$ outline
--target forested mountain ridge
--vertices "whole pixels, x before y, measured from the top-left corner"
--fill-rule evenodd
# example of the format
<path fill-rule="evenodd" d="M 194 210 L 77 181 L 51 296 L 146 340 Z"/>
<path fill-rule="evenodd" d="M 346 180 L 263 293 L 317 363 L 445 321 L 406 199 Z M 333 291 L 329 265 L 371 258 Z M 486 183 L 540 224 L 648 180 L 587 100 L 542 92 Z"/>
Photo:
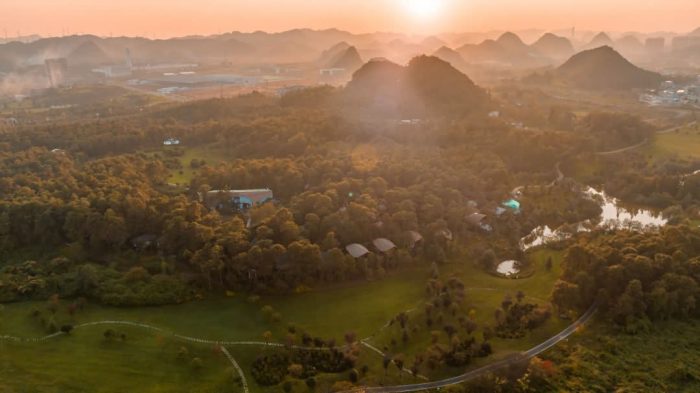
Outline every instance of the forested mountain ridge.
<path fill-rule="evenodd" d="M 478 113 L 484 114 L 490 104 L 490 99 L 485 91 L 476 85 L 472 80 L 445 61 L 433 56 L 420 56 L 415 58 L 405 67 L 383 60 L 372 60 L 355 73 L 345 89 L 347 96 L 355 102 L 365 101 L 381 106 L 390 107 L 404 115 L 419 117 L 429 114 L 457 116 Z"/>

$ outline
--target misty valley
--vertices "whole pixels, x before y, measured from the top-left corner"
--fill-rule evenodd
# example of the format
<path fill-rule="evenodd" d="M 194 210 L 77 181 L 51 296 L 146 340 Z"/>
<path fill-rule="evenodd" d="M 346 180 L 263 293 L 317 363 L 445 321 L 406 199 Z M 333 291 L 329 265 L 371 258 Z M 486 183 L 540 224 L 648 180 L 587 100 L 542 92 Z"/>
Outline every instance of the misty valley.
<path fill-rule="evenodd" d="M 481 33 L 354 33 L 335 28 L 206 35 L 157 39 L 79 34 L 56 37 L 21 36 L 0 40 L 0 392 L 368 392 L 700 392 L 700 126 L 700 29 L 690 33 L 622 33 L 576 30 L 497 30 Z M 403 11 L 415 19 L 437 19 L 447 11 L 428 1 L 414 1 Z"/>

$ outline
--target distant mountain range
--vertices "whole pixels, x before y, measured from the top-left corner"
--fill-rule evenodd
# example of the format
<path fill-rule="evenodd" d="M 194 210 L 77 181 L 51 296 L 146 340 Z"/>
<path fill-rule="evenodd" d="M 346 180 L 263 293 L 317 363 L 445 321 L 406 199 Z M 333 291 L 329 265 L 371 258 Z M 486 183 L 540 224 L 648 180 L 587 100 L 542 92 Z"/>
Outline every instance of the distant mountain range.
<path fill-rule="evenodd" d="M 195 36 L 158 40 L 135 37 L 117 37 L 111 38 L 83 35 L 39 39 L 29 42 L 12 42 L 0 45 L 0 72 L 10 72 L 40 65 L 48 58 L 68 58 L 69 68 L 114 64 L 125 64 L 127 48 L 135 65 L 177 63 L 257 65 L 266 64 L 306 64 L 332 68 L 337 62 L 357 68 L 362 59 L 384 57 L 403 65 L 420 54 L 434 54 L 461 69 L 466 65 L 497 66 L 527 68 L 558 65 L 577 50 L 610 46 L 631 59 L 649 61 L 651 55 L 659 56 L 658 52 L 649 52 L 641 40 L 647 35 L 628 33 L 618 40 L 613 40 L 610 35 L 603 32 L 594 35 L 589 32 L 578 33 L 576 37 L 593 37 L 585 42 L 574 41 L 560 34 L 529 31 L 522 33 L 535 43 L 527 44 L 516 33 L 469 33 L 422 37 L 391 33 L 354 34 L 336 29 L 321 30 L 298 29 L 278 33 L 254 32 L 250 33 L 236 32 L 210 36 Z M 686 35 L 676 37 L 672 43 L 677 61 L 700 56 L 700 28 Z M 658 33 L 670 43 L 671 33 Z M 342 52 L 351 49 L 346 56 L 341 62 Z M 340 56 L 332 63 L 333 55 Z M 676 46 L 683 50 L 675 51 Z"/>

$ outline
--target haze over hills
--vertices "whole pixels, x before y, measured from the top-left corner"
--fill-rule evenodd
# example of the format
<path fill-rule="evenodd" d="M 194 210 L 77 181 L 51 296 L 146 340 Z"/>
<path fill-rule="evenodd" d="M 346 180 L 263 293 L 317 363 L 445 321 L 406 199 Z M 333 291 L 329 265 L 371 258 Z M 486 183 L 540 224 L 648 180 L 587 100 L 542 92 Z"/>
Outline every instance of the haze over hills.
<path fill-rule="evenodd" d="M 74 64 L 80 64 L 96 66 L 99 65 L 107 64 L 113 60 L 94 41 L 90 40 L 81 44 L 66 57 L 69 63 Z"/>
<path fill-rule="evenodd" d="M 423 392 L 700 392 L 700 213 L 700 29 L 693 33 L 692 15 L 700 13 L 700 0 L 629 2 L 486 0 L 258 0 L 254 1 L 132 0 L 7 0 L 10 25 L 31 22 L 32 29 L 74 31 L 88 21 L 96 29 L 157 32 L 225 31 L 226 27 L 279 30 L 296 23 L 373 31 L 375 25 L 405 31 L 357 34 L 337 29 L 233 32 L 162 39 L 76 35 L 0 45 L 0 305 L 0 392 L 151 393 L 155 383 L 162 392 L 294 393 Z M 684 33 L 638 33 L 633 28 L 660 29 L 672 23 Z M 483 32 L 438 34 L 438 30 L 479 26 Z M 62 18 L 71 3 L 81 13 Z M 530 22 L 552 30 L 521 29 Z M 33 3 L 22 18 L 16 11 Z"/>
<path fill-rule="evenodd" d="M 443 46 L 433 53 L 433 56 L 437 57 L 449 63 L 456 68 L 459 69 L 466 66 L 466 63 L 463 57 L 456 51 L 446 46 Z"/>
<path fill-rule="evenodd" d="M 610 46 L 603 46 L 598 48 L 584 51 L 573 56 L 565 63 L 554 71 L 554 77 L 557 81 L 584 89 L 615 89 L 648 88 L 656 87 L 663 79 L 660 74 L 642 69 L 631 63 Z"/>
<path fill-rule="evenodd" d="M 461 115 L 482 111 L 488 106 L 490 101 L 485 91 L 479 87 L 467 76 L 445 61 L 433 56 L 420 56 L 411 60 L 407 66 L 402 66 L 383 59 L 372 60 L 359 69 L 345 88 L 345 94 L 352 102 L 370 104 L 374 110 L 391 113 L 402 116 L 420 116 L 426 113 Z"/>
<path fill-rule="evenodd" d="M 643 52 L 645 48 L 643 43 L 634 35 L 627 35 L 615 41 L 615 47 L 622 52 L 639 53 Z"/>
<path fill-rule="evenodd" d="M 571 56 L 574 52 L 574 48 L 571 42 L 567 38 L 561 37 L 551 33 L 546 33 L 535 42 L 532 44 L 532 48 L 544 55 L 556 59 Z"/>
<path fill-rule="evenodd" d="M 359 53 L 355 47 L 351 46 L 342 51 L 332 58 L 328 64 L 329 68 L 345 69 L 351 72 L 353 72 L 359 68 L 364 64 L 362 59 Z"/>
<path fill-rule="evenodd" d="M 124 53 L 128 48 L 135 64 L 183 63 L 210 64 L 229 62 L 237 64 L 284 63 L 312 63 L 326 50 L 343 41 L 348 46 L 354 46 L 361 57 L 368 58 L 381 56 L 403 64 L 417 55 L 433 53 L 444 46 L 454 48 L 467 63 L 501 63 L 505 65 L 523 67 L 536 67 L 548 64 L 555 64 L 573 53 L 572 48 L 576 46 L 568 38 L 550 33 L 541 33 L 532 45 L 526 45 L 518 34 L 507 32 L 499 35 L 494 33 L 469 33 L 422 37 L 393 33 L 355 34 L 335 29 L 322 30 L 296 29 L 280 33 L 254 32 L 250 33 L 234 32 L 211 36 L 192 36 L 161 40 L 154 40 L 137 37 L 119 37 L 109 38 L 86 35 L 48 38 L 26 43 L 14 42 L 0 45 L 0 72 L 9 72 L 33 65 L 41 65 L 46 58 L 68 57 L 82 45 L 94 46 L 91 51 L 97 59 L 90 59 L 86 56 L 75 56 L 69 65 L 73 67 L 89 66 L 107 61 L 120 64 L 124 63 Z M 607 33 L 598 33 L 589 43 L 581 44 L 583 48 L 591 49 L 606 45 L 613 47 L 627 55 L 646 54 L 641 42 L 630 34 L 614 42 Z M 686 41 L 678 41 L 683 50 L 683 55 L 687 56 L 687 48 L 696 44 L 686 42 L 700 33 L 700 28 L 684 37 Z M 587 33 L 578 33 L 578 37 L 585 37 Z"/>
<path fill-rule="evenodd" d="M 325 83 L 346 81 L 350 74 L 363 64 L 363 59 L 382 57 L 399 64 L 406 64 L 414 57 L 425 54 L 435 55 L 484 84 L 508 77 L 519 77 L 533 70 L 557 66 L 582 47 L 593 49 L 602 45 L 610 46 L 634 62 L 654 69 L 692 67 L 700 62 L 700 38 L 692 35 L 674 37 L 673 41 L 663 41 L 666 36 L 660 33 L 661 45 L 649 46 L 642 44 L 637 33 L 629 33 L 614 41 L 605 33 L 599 33 L 586 44 L 554 33 L 526 32 L 529 38 L 537 37 L 532 44 L 526 43 L 518 33 L 471 33 L 424 36 L 390 33 L 355 34 L 335 29 L 322 30 L 297 29 L 278 33 L 256 32 L 249 33 L 234 32 L 211 36 L 191 36 L 162 40 L 154 40 L 138 37 L 120 37 L 108 38 L 86 35 L 48 38 L 26 43 L 16 42 L 0 45 L 0 82 L 12 80 L 12 84 L 4 83 L 3 94 L 15 95 L 50 86 L 44 67 L 45 59 L 67 59 L 69 83 L 92 83 L 96 81 L 131 77 L 133 71 L 154 70 L 172 67 L 206 68 L 223 71 L 221 79 L 242 81 L 246 78 L 266 78 L 291 84 L 293 79 L 314 83 L 320 78 Z M 321 78 L 320 69 L 346 69 L 343 78 Z M 593 34 L 577 32 L 574 36 L 588 38 Z M 134 65 L 129 71 L 126 64 Z M 164 75 L 155 75 L 162 80 Z"/>
<path fill-rule="evenodd" d="M 614 43 L 610 36 L 604 32 L 600 32 L 586 45 L 585 49 L 592 49 L 597 48 L 603 46 L 614 46 Z"/>
<path fill-rule="evenodd" d="M 329 65 L 335 59 L 339 56 L 345 51 L 351 47 L 351 45 L 344 41 L 342 41 L 323 51 L 316 62 L 319 66 L 324 67 Z"/>

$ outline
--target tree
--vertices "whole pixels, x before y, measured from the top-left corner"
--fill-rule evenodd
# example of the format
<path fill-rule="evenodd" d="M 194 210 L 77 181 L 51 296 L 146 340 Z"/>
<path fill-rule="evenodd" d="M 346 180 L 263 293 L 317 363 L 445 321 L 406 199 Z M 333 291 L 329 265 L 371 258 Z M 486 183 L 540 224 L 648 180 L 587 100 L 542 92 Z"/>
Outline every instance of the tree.
<path fill-rule="evenodd" d="M 354 384 L 356 384 L 358 382 L 359 378 L 359 374 L 357 370 L 356 369 L 352 369 L 349 374 L 349 380 Z"/>
<path fill-rule="evenodd" d="M 106 340 L 112 340 L 116 335 L 116 334 L 112 329 L 108 329 L 104 331 L 103 336 Z"/>
<path fill-rule="evenodd" d="M 271 331 L 265 331 L 262 335 L 263 339 L 267 345 L 268 344 L 269 344 L 272 339 L 272 335 L 273 336 Z"/>
<path fill-rule="evenodd" d="M 314 377 L 310 377 L 305 380 L 305 383 L 307 387 L 308 387 L 310 391 L 314 391 L 316 387 L 317 383 L 315 378 Z"/>
<path fill-rule="evenodd" d="M 223 248 L 218 244 L 209 244 L 196 252 L 192 258 L 192 263 L 196 266 L 198 266 L 201 272 L 207 279 L 208 286 L 211 291 L 212 288 L 212 275 L 216 273 L 218 275 L 220 283 L 222 283 L 222 276 L 221 274 L 225 266 L 223 258 Z"/>
<path fill-rule="evenodd" d="M 580 305 L 580 298 L 581 300 L 580 291 L 578 285 L 562 280 L 558 280 L 555 284 L 552 294 L 552 299 L 553 303 L 563 310 L 570 310 L 577 309 Z"/>
<path fill-rule="evenodd" d="M 393 361 L 397 368 L 399 372 L 399 375 L 402 375 L 405 362 L 404 361 L 404 356 L 401 354 L 399 354 L 394 356 Z"/>
<path fill-rule="evenodd" d="M 357 336 L 355 332 L 351 331 L 345 333 L 344 338 L 347 345 L 349 345 L 353 344 L 357 340 Z"/>
<path fill-rule="evenodd" d="M 642 283 L 638 280 L 631 280 L 628 284 L 624 292 L 618 300 L 614 312 L 618 323 L 625 325 L 631 325 L 637 319 L 647 318 L 645 312 L 647 307 L 644 301 L 644 295 L 642 289 Z"/>
<path fill-rule="evenodd" d="M 391 363 L 392 360 L 390 356 L 386 355 L 383 357 L 383 361 L 382 364 L 385 371 L 385 375 L 387 375 L 388 371 L 388 368 Z"/>
<path fill-rule="evenodd" d="M 195 357 L 191 360 L 190 364 L 191 368 L 195 370 L 199 370 L 203 368 L 203 363 L 201 359 L 197 357 Z"/>
<path fill-rule="evenodd" d="M 298 364 L 294 363 L 296 364 L 291 364 L 288 368 L 288 370 L 289 374 L 296 378 L 300 378 L 303 374 L 304 368 L 301 364 Z"/>

